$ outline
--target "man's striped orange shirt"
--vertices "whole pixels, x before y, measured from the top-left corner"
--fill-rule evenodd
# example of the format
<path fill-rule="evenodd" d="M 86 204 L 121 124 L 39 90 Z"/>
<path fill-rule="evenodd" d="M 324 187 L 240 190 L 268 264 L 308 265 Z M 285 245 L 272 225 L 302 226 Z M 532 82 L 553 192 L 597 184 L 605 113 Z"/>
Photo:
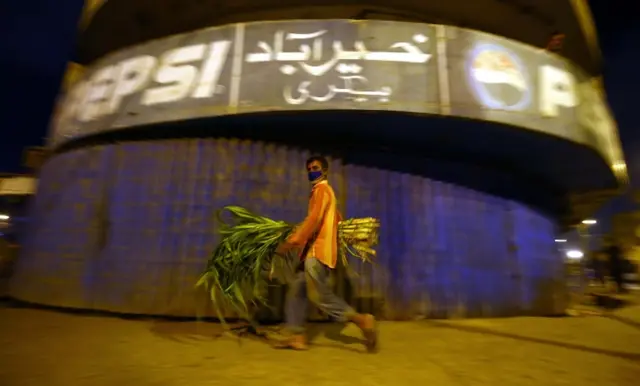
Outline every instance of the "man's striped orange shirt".
<path fill-rule="evenodd" d="M 303 258 L 314 257 L 327 266 L 331 268 L 336 268 L 338 249 L 338 223 L 342 219 L 337 209 L 337 201 L 333 190 L 326 180 L 313 185 L 307 216 L 303 222 L 289 238 L 288 242 L 293 245 L 300 247 L 306 247 L 307 243 L 311 243 L 307 248 L 306 256 L 302 256 Z"/>

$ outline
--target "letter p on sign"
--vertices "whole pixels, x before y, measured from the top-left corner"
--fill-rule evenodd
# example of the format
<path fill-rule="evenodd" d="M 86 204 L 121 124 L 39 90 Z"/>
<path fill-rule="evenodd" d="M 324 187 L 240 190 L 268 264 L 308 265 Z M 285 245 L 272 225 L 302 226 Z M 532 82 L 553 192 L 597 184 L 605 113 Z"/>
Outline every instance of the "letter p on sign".
<path fill-rule="evenodd" d="M 571 108 L 577 105 L 575 78 L 570 73 L 552 66 L 540 66 L 540 95 L 539 106 L 541 114 L 546 117 L 554 117 L 558 116 L 560 106 Z"/>

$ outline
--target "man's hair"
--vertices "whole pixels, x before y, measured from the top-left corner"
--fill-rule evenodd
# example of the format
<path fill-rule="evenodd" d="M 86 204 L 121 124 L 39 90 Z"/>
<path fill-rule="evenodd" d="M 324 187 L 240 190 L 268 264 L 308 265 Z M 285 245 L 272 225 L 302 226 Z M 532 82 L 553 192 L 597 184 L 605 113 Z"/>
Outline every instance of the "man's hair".
<path fill-rule="evenodd" d="M 329 169 L 329 163 L 327 159 L 325 157 L 321 156 L 311 156 L 311 157 L 307 159 L 305 166 L 307 166 L 308 167 L 311 163 L 316 162 L 320 163 L 322 169 L 326 171 Z"/>

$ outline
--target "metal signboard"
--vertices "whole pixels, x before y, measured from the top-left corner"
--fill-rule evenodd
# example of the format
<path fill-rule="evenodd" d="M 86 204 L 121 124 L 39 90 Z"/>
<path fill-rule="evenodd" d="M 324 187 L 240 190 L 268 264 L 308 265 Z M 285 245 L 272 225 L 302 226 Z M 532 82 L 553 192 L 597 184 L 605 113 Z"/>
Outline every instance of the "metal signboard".
<path fill-rule="evenodd" d="M 497 122 L 555 136 L 592 147 L 612 166 L 623 164 L 616 128 L 602 95 L 582 71 L 557 55 L 504 38 L 456 27 L 387 21 L 306 20 L 246 23 L 206 29 L 153 41 L 114 53 L 93 64 L 79 83 L 67 94 L 56 116 L 51 140 L 53 145 L 91 134 L 165 122 L 253 112 L 316 110 L 371 110 L 450 115 Z"/>

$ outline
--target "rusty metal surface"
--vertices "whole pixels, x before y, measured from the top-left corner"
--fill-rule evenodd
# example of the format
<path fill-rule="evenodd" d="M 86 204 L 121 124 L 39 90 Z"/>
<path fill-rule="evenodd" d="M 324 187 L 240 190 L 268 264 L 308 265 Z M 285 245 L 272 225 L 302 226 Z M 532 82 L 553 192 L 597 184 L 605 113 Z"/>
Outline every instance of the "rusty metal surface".
<path fill-rule="evenodd" d="M 226 204 L 243 205 L 263 215 L 296 223 L 304 217 L 308 198 L 308 187 L 302 166 L 310 152 L 268 143 L 220 139 L 188 139 L 128 143 L 72 151 L 52 157 L 44 166 L 34 205 L 29 239 L 17 263 L 11 285 L 11 295 L 24 300 L 51 305 L 135 313 L 192 316 L 214 315 L 204 294 L 195 293 L 193 286 L 217 240 L 214 210 Z M 348 160 L 332 159 L 331 181 L 347 217 L 376 216 L 383 224 L 379 254 L 379 267 L 356 266 L 361 276 L 349 279 L 339 270 L 335 283 L 336 289 L 357 307 L 390 318 L 477 316 L 558 313 L 564 308 L 563 267 L 554 244 L 555 222 L 524 205 L 432 179 L 356 164 Z M 274 287 L 271 296 L 276 313 L 265 311 L 259 315 L 268 319 L 281 318 L 284 287 Z"/>

